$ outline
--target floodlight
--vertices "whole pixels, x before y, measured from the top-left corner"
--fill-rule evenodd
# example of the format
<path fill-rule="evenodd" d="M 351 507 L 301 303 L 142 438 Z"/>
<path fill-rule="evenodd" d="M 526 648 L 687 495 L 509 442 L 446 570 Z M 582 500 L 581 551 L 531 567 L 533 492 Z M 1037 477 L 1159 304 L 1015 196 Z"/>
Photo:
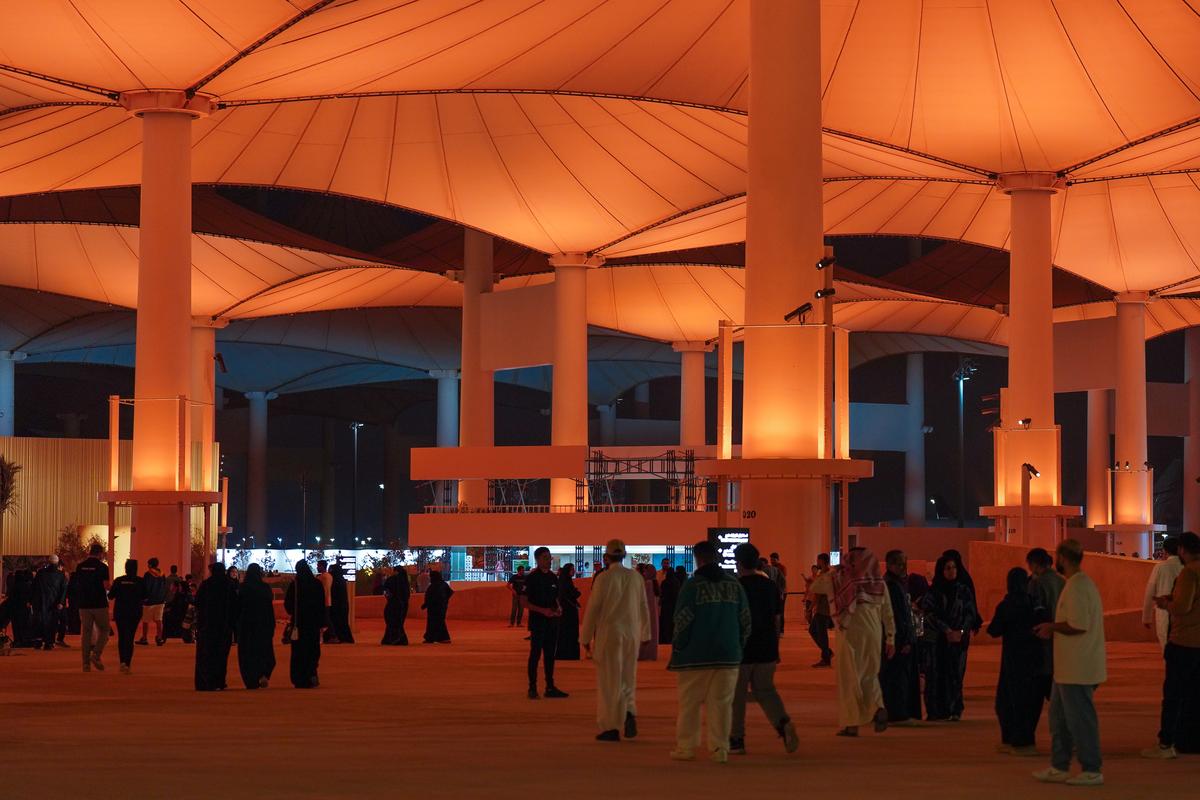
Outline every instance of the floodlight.
<path fill-rule="evenodd" d="M 816 291 L 814 294 L 814 299 L 821 299 L 834 296 L 837 291 L 833 288 L 823 288 Z"/>
<path fill-rule="evenodd" d="M 822 270 L 835 264 L 836 262 L 836 257 L 832 256 L 825 256 L 818 261 L 815 265 L 816 269 Z"/>
<path fill-rule="evenodd" d="M 1040 477 L 1040 472 L 1034 466 L 1029 463 L 1024 463 L 1023 466 L 1028 473 L 1031 478 L 1036 478 Z"/>
<path fill-rule="evenodd" d="M 1032 418 L 1019 419 L 1018 424 L 1022 429 L 1028 429 L 1032 421 Z"/>
<path fill-rule="evenodd" d="M 784 316 L 784 322 L 791 322 L 802 318 L 807 314 L 812 311 L 813 306 L 810 302 L 806 302 L 793 310 Z"/>

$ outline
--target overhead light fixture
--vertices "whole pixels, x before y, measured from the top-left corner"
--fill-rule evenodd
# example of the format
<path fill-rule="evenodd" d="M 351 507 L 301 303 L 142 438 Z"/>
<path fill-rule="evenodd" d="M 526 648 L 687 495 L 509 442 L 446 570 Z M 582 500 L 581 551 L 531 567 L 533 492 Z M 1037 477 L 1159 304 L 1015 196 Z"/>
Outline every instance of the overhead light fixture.
<path fill-rule="evenodd" d="M 1126 470 L 1130 470 L 1131 468 L 1130 462 L 1126 461 L 1124 465 L 1124 469 Z"/>
<path fill-rule="evenodd" d="M 825 256 L 818 261 L 815 265 L 816 269 L 821 270 L 836 264 L 836 257 L 832 256 Z"/>
<path fill-rule="evenodd" d="M 1018 424 L 1021 428 L 1026 430 L 1031 426 L 1032 418 L 1019 419 Z"/>
<path fill-rule="evenodd" d="M 790 322 L 798 320 L 802 322 L 804 316 L 811 312 L 813 307 L 811 302 L 806 302 L 793 310 L 784 316 L 784 322 Z"/>
<path fill-rule="evenodd" d="M 1031 464 L 1026 462 L 1022 465 L 1031 478 L 1036 478 L 1040 477 L 1040 472 Z"/>
<path fill-rule="evenodd" d="M 816 291 L 814 294 L 814 299 L 821 299 L 834 296 L 836 293 L 836 289 L 832 288 L 823 288 Z"/>

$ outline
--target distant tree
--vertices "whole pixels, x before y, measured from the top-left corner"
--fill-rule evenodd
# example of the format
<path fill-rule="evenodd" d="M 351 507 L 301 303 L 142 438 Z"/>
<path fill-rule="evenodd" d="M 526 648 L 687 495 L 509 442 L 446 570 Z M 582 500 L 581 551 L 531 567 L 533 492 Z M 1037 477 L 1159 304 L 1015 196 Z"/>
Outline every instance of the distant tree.
<path fill-rule="evenodd" d="M 21 470 L 21 466 L 3 456 L 0 456 L 0 594 L 4 594 L 4 571 L 3 567 L 4 545 L 4 517 L 18 508 L 17 476 Z"/>

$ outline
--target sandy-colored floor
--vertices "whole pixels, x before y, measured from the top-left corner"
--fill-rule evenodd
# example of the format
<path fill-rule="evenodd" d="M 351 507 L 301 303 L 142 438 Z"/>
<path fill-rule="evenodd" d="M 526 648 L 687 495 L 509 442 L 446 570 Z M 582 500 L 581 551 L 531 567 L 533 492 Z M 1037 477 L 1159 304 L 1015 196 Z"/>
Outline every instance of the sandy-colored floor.
<path fill-rule="evenodd" d="M 77 649 L 25 653 L 0 660 L 0 798 L 163 798 L 508 797 L 801 798 L 839 797 L 1034 798 L 1080 793 L 1116 798 L 1185 798 L 1200 792 L 1200 756 L 1162 763 L 1139 759 L 1137 751 L 1155 740 L 1161 665 L 1153 646 L 1110 645 L 1110 683 L 1098 694 L 1108 785 L 1100 790 L 1037 785 L 1028 775 L 1045 761 L 995 755 L 998 734 L 991 708 L 999 647 L 974 647 L 969 670 L 966 720 L 849 739 L 835 738 L 834 674 L 807 668 L 816 652 L 799 630 L 785 639 L 780 685 L 790 711 L 801 727 L 801 752 L 786 757 L 757 708 L 751 708 L 748 742 L 752 754 L 725 765 L 668 761 L 674 728 L 674 679 L 662 662 L 641 664 L 639 701 L 642 736 L 617 745 L 595 743 L 593 669 L 589 662 L 561 664 L 558 684 L 573 695 L 567 700 L 526 700 L 522 632 L 493 623 L 455 623 L 454 645 L 380 648 L 375 626 L 359 632 L 364 644 L 325 648 L 318 691 L 294 691 L 287 682 L 286 648 L 277 648 L 281 662 L 270 690 L 198 694 L 191 690 L 192 649 L 177 642 L 136 650 L 133 675 L 118 674 L 114 641 L 106 652 L 107 672 L 82 674 Z M 229 685 L 240 685 L 233 658 Z M 1045 722 L 1038 743 L 1046 743 Z"/>

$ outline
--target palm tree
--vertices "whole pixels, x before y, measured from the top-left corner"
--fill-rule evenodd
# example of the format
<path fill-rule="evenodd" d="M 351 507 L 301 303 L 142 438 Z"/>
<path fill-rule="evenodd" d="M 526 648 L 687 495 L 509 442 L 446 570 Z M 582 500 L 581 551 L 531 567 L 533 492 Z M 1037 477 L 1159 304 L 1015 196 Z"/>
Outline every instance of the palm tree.
<path fill-rule="evenodd" d="M 0 455 L 0 594 L 4 594 L 4 572 L 3 568 L 4 540 L 4 516 L 18 507 L 18 496 L 16 478 L 23 467 Z"/>

